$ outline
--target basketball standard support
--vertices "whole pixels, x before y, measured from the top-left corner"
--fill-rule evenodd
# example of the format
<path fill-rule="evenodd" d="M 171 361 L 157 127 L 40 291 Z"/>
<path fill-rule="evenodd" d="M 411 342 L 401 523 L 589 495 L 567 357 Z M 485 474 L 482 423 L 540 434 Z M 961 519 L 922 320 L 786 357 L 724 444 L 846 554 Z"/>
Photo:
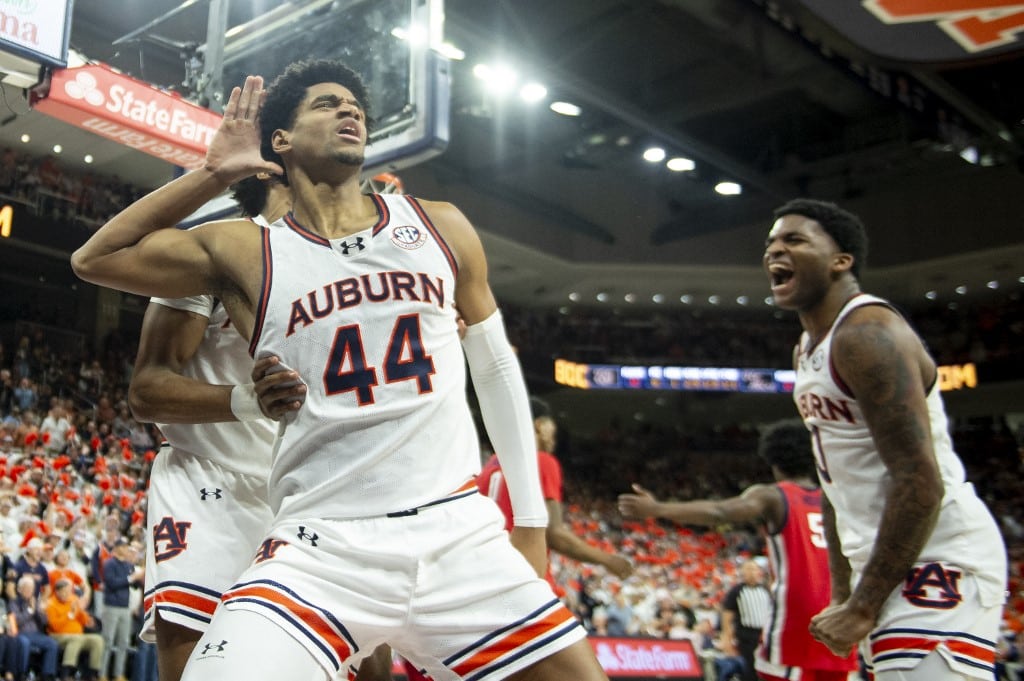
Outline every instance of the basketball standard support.
<path fill-rule="evenodd" d="M 208 15 L 207 41 L 205 48 L 201 98 L 206 107 L 219 114 L 223 112 L 224 103 L 223 86 L 223 72 L 226 35 L 228 28 L 228 16 L 229 0 L 211 0 Z"/>

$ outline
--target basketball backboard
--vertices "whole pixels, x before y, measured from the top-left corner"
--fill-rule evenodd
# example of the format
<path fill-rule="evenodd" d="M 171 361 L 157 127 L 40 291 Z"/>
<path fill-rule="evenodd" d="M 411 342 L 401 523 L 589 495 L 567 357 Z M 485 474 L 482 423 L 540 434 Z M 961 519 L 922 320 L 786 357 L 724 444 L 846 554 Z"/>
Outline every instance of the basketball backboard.
<path fill-rule="evenodd" d="M 305 59 L 332 58 L 340 60 L 362 75 L 370 94 L 370 109 L 376 124 L 368 146 L 365 170 L 368 177 L 386 169 L 393 171 L 419 163 L 441 153 L 447 145 L 449 76 L 447 61 L 430 48 L 440 43 L 443 20 L 442 0 L 315 0 L 302 4 L 289 4 L 230 30 L 225 43 L 222 83 L 228 92 L 249 74 L 262 75 L 268 83 L 292 62 Z"/>

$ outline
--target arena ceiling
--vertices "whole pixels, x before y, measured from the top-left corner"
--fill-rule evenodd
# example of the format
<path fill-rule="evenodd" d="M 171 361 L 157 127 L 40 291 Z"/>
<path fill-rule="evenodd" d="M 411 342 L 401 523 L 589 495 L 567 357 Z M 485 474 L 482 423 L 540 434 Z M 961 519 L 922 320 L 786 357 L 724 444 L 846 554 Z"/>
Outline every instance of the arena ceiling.
<path fill-rule="evenodd" d="M 1024 4 L 926 17 L 900 17 L 871 25 L 893 1 L 847 2 L 855 37 L 836 27 L 834 17 L 816 17 L 797 0 L 446 0 L 446 37 L 467 55 L 453 65 L 451 143 L 443 156 L 401 172 L 407 190 L 425 197 L 453 200 L 481 228 L 490 254 L 493 285 L 500 294 L 524 304 L 566 304 L 572 292 L 585 304 L 604 292 L 610 304 L 650 304 L 656 293 L 673 306 L 687 293 L 692 304 L 706 305 L 710 294 L 728 306 L 741 296 L 759 306 L 767 288 L 757 266 L 772 207 L 799 194 L 834 200 L 864 216 L 872 241 L 870 286 L 884 294 L 908 300 L 933 289 L 946 296 L 960 283 L 980 291 L 990 279 L 1018 287 L 1024 272 L 1024 89 L 1020 86 L 1024 60 L 1013 26 L 994 32 L 997 47 L 969 46 L 953 30 L 967 21 L 983 27 L 1024 14 Z M 198 0 L 79 0 L 74 9 L 71 43 L 80 53 L 161 86 L 182 89 L 188 60 L 205 40 L 208 2 Z M 8 96 L 19 117 L 0 125 L 0 143 L 13 146 L 26 129 L 39 141 L 63 140 L 65 162 L 74 163 L 88 150 L 97 158 L 92 167 L 154 185 L 171 176 L 168 165 L 26 111 Z M 560 116 L 541 105 L 486 95 L 471 70 L 479 62 L 503 62 L 548 88 L 547 100 L 573 101 L 583 112 L 577 117 Z M 649 145 L 695 161 L 694 171 L 676 172 L 641 158 Z M 283 3 L 278 0 L 230 0 L 230 26 Z M 112 42 L 184 4 L 186 8 L 129 45 L 112 46 Z M 740 196 L 720 196 L 713 187 L 724 179 L 743 185 Z M 888 44 L 862 47 L 862 36 L 890 36 Z M 934 55 L 900 52 L 919 44 Z"/>

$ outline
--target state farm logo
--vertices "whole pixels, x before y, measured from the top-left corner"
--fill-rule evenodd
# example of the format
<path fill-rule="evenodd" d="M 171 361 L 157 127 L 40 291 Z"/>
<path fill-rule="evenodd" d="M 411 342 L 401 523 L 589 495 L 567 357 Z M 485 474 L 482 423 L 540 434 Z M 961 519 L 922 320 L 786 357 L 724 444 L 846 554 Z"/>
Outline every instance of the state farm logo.
<path fill-rule="evenodd" d="M 91 73 L 85 72 L 76 73 L 75 79 L 65 83 L 64 90 L 69 97 L 76 99 L 83 99 L 92 106 L 100 106 L 104 104 L 105 99 L 102 93 L 98 88 L 98 84 L 96 79 Z"/>
<path fill-rule="evenodd" d="M 207 147 L 221 118 L 205 110 L 182 101 L 174 96 L 129 79 L 87 67 L 76 71 L 72 79 L 70 71 L 65 71 L 68 77 L 63 86 L 64 94 L 71 99 L 83 101 L 91 107 L 102 109 L 137 129 L 143 128 L 148 131 L 165 133 L 174 139 Z"/>
<path fill-rule="evenodd" d="M 1007 0 L 862 0 L 862 5 L 884 24 L 923 22 L 932 22 L 942 29 L 964 49 L 973 53 L 1018 42 L 1017 34 L 1024 30 L 1024 2 Z"/>

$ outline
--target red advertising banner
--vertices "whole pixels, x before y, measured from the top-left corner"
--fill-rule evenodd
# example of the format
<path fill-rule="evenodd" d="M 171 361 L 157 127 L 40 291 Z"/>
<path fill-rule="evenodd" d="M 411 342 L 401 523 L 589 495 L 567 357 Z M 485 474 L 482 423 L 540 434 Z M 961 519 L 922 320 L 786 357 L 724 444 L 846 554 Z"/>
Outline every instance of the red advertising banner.
<path fill-rule="evenodd" d="M 191 169 L 202 165 L 208 145 L 221 120 L 221 116 L 172 94 L 117 72 L 102 64 L 90 64 L 81 67 L 54 70 L 48 93 L 33 102 L 33 108 L 58 119 L 122 144 L 165 160 L 169 163 Z"/>
<path fill-rule="evenodd" d="M 681 679 L 703 679 L 701 662 L 690 640 L 681 640 L 628 638 L 603 638 L 589 637 L 588 640 L 594 649 L 599 662 L 611 679 L 640 678 Z"/>
<path fill-rule="evenodd" d="M 703 679 L 701 662 L 691 642 L 687 640 L 588 637 L 588 641 L 594 649 L 599 662 L 611 679 Z M 392 671 L 396 679 L 405 678 L 405 669 L 397 659 Z"/>

